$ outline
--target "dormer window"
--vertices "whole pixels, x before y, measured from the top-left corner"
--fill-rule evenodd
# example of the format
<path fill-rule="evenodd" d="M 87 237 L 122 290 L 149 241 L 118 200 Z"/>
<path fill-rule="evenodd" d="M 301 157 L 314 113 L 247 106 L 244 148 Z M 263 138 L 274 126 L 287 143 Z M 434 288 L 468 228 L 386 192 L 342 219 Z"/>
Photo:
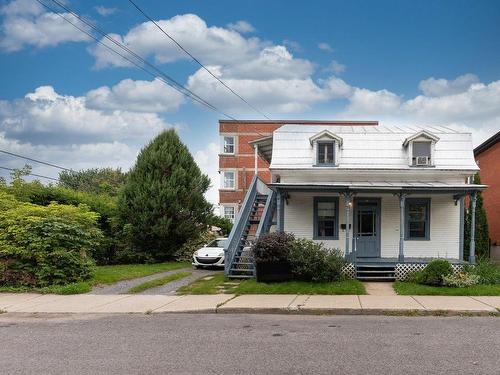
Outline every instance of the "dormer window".
<path fill-rule="evenodd" d="M 325 141 L 318 141 L 317 146 L 317 164 L 322 165 L 331 165 L 335 164 L 335 158 L 334 160 L 335 152 L 335 142 Z"/>
<path fill-rule="evenodd" d="M 338 157 L 342 140 L 343 139 L 327 130 L 325 130 L 313 136 L 309 139 L 313 150 L 313 165 L 318 166 L 329 166 L 334 167 L 338 165 Z"/>
<path fill-rule="evenodd" d="M 404 141 L 403 146 L 407 148 L 409 163 L 410 167 L 430 167 L 434 166 L 434 151 L 435 145 L 439 140 L 439 138 L 428 131 L 423 130 L 419 132 L 408 138 Z"/>
<path fill-rule="evenodd" d="M 431 161 L 431 145 L 432 145 L 430 141 L 414 141 L 412 145 L 412 166 L 425 166 L 432 165 Z"/>

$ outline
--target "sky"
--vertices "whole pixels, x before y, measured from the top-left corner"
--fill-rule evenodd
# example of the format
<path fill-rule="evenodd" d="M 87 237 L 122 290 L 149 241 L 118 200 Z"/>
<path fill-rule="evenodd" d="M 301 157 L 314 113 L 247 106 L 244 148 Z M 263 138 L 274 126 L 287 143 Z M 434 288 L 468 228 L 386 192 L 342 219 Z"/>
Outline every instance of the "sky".
<path fill-rule="evenodd" d="M 111 43 L 51 0 L 39 0 L 53 8 L 48 10 L 35 0 L 0 0 L 0 150 L 5 150 L 75 169 L 111 166 L 126 170 L 132 166 L 139 150 L 163 129 L 175 128 L 201 168 L 212 180 L 213 184 L 206 198 L 217 204 L 219 139 L 218 120 L 226 118 L 222 113 L 238 119 L 263 119 L 261 112 L 273 119 L 376 120 L 383 125 L 444 125 L 472 133 L 474 146 L 500 130 L 500 1 L 421 1 L 224 1 L 174 0 L 166 1 L 134 0 L 141 8 L 215 75 L 256 108 L 257 112 L 230 92 L 185 54 L 127 1 L 63 0 L 65 5 L 215 107 L 219 113 L 193 102 L 161 81 L 116 55 L 63 19 L 61 15 L 109 46 Z M 26 161 L 0 153 L 0 167 L 21 168 Z M 57 177 L 58 169 L 32 163 L 33 173 Z M 0 176 L 7 176 L 9 172 L 0 171 Z"/>

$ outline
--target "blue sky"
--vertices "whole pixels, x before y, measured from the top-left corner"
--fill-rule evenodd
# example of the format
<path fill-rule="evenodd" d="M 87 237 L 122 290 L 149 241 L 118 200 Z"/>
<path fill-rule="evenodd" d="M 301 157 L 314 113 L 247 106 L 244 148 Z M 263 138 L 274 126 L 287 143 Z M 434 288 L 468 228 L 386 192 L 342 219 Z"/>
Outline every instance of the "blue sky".
<path fill-rule="evenodd" d="M 476 144 L 500 129 L 500 3 L 496 1 L 336 1 L 295 2 L 285 1 L 135 1 L 215 73 L 245 98 L 272 118 L 339 119 L 373 119 L 385 124 L 442 124 L 472 132 Z M 132 164 L 138 149 L 163 128 L 175 126 L 204 171 L 215 180 L 217 176 L 217 120 L 223 116 L 190 103 L 175 92 L 134 67 L 126 66 L 57 16 L 39 5 L 35 0 L 0 1 L 0 148 L 76 168 L 110 165 L 127 168 Z M 262 118 L 236 99 L 183 54 L 126 1 L 94 1 L 70 0 L 65 3 L 211 103 L 238 118 Z M 0 155 L 0 166 L 17 167 L 22 161 Z M 57 170 L 34 165 L 36 172 L 56 177 Z M 43 1 L 62 12 L 51 0 Z M 209 198 L 215 200 L 215 189 Z"/>

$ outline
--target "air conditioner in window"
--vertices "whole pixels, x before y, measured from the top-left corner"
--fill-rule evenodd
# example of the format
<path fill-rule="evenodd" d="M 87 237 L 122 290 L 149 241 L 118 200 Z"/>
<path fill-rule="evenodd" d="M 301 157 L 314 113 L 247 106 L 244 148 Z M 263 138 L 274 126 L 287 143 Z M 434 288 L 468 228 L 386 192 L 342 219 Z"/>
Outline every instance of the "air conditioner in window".
<path fill-rule="evenodd" d="M 430 165 L 430 158 L 426 156 L 418 156 L 415 161 L 415 165 L 420 166 L 425 166 Z"/>

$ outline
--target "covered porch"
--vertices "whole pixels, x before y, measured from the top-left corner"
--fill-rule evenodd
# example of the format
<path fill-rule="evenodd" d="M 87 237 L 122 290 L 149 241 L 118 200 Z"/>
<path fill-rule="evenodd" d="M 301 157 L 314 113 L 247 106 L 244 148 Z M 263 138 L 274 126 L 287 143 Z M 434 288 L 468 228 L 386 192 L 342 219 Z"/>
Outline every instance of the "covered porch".
<path fill-rule="evenodd" d="M 356 265 L 391 265 L 407 263 L 424 264 L 435 258 L 445 258 L 452 263 L 459 264 L 465 261 L 475 264 L 475 222 L 471 222 L 470 251 L 468 259 L 464 259 L 464 233 L 465 197 L 470 196 L 470 208 L 474 217 L 477 193 L 487 187 L 483 185 L 461 184 L 450 184 L 439 182 L 382 182 L 285 183 L 273 183 L 268 186 L 276 192 L 277 201 L 276 220 L 276 230 L 292 232 L 297 236 L 323 242 L 327 247 L 342 249 L 347 260 Z"/>

